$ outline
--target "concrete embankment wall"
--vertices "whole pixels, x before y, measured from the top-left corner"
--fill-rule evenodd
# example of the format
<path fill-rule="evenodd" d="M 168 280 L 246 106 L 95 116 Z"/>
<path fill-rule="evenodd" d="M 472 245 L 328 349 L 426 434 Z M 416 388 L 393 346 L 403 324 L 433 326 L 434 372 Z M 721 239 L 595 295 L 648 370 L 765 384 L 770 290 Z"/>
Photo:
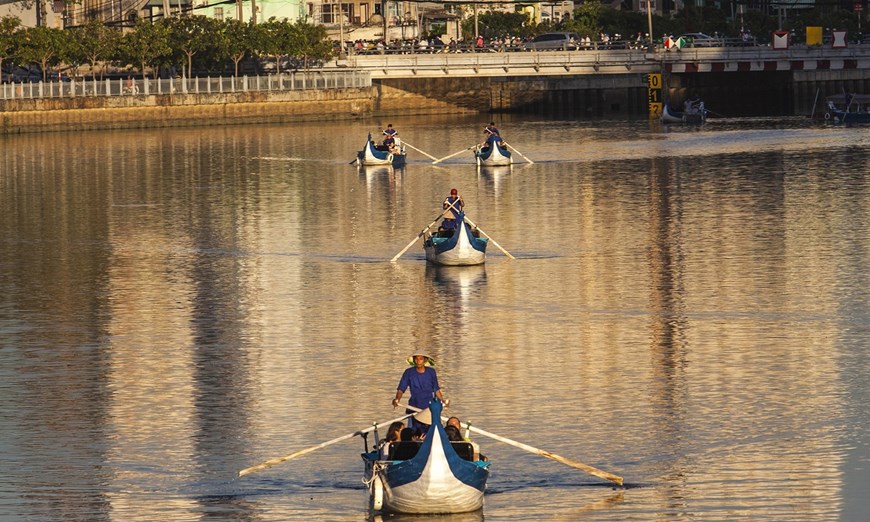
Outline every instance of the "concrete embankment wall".
<path fill-rule="evenodd" d="M 546 112 L 595 116 L 609 115 L 646 114 L 646 91 L 640 74 L 598 76 L 467 78 L 406 78 L 375 80 L 370 88 L 230 93 L 150 95 L 0 100 L 0 133 L 37 132 L 170 127 L 292 122 L 326 120 L 341 120 L 384 115 L 445 114 L 502 112 Z"/>
<path fill-rule="evenodd" d="M 38 132 L 224 125 L 258 123 L 280 123 L 315 120 L 346 119 L 372 113 L 375 93 L 372 88 L 344 89 L 216 94 L 178 94 L 12 100 L 0 101 L 0 133 Z"/>

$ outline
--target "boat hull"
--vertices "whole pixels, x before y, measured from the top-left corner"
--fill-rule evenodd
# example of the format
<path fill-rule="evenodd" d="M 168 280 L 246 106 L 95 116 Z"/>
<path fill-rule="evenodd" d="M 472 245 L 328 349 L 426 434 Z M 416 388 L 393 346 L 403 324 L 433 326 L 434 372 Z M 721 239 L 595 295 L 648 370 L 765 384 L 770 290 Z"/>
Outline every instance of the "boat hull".
<path fill-rule="evenodd" d="M 663 123 L 682 123 L 699 124 L 705 122 L 705 115 L 703 111 L 695 113 L 688 113 L 675 110 L 667 104 L 664 104 L 661 118 Z"/>
<path fill-rule="evenodd" d="M 835 123 L 840 124 L 840 123 L 847 124 L 866 124 L 870 123 L 870 113 L 862 112 L 863 113 L 851 112 L 847 112 L 835 109 L 830 109 L 826 115 Z"/>
<path fill-rule="evenodd" d="M 512 165 L 512 157 L 510 152 L 507 147 L 498 145 L 497 142 L 490 142 L 493 146 L 482 148 L 478 146 L 475 150 L 475 157 L 476 155 L 478 165 L 490 166 L 505 165 Z"/>
<path fill-rule="evenodd" d="M 372 507 L 376 510 L 398 513 L 416 514 L 465 513 L 481 509 L 484 502 L 484 492 L 489 474 L 488 462 L 471 461 L 462 459 L 453 448 L 440 422 L 435 422 L 431 426 L 416 455 L 408 460 L 396 461 L 374 459 L 375 452 L 362 455 L 366 465 L 366 480 L 369 485 Z M 440 403 L 432 402 L 432 418 L 439 419 L 441 410 Z"/>
<path fill-rule="evenodd" d="M 396 167 L 401 167 L 405 165 L 406 161 L 406 152 L 403 145 L 398 144 L 398 153 L 391 153 L 385 150 L 379 150 L 369 135 L 363 148 L 357 152 L 357 158 L 359 166 L 373 166 L 388 165 Z"/>
<path fill-rule="evenodd" d="M 486 238 L 475 237 L 464 219 L 464 215 L 460 214 L 456 221 L 456 227 L 453 234 L 448 238 L 432 236 L 426 239 L 423 245 L 427 261 L 435 264 L 449 266 L 462 266 L 479 265 L 485 263 L 485 255 L 488 242 Z"/>

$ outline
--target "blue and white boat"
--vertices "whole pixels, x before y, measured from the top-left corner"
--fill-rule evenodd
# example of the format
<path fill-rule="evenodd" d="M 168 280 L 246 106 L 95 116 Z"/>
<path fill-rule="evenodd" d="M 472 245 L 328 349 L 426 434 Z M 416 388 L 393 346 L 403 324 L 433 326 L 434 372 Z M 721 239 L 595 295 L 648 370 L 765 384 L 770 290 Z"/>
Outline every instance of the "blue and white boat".
<path fill-rule="evenodd" d="M 700 124 L 705 122 L 706 118 L 706 110 L 703 101 L 697 101 L 690 105 L 687 110 L 681 111 L 674 109 L 667 103 L 664 104 L 661 119 L 663 123 L 679 123 Z"/>
<path fill-rule="evenodd" d="M 427 261 L 438 265 L 457 266 L 478 265 L 484 263 L 488 238 L 482 237 L 478 231 L 471 228 L 466 221 L 464 212 L 460 212 L 455 221 L 455 227 L 451 230 L 440 230 L 432 234 L 427 233 L 424 237 L 423 245 Z"/>
<path fill-rule="evenodd" d="M 511 153 L 501 139 L 496 135 L 492 135 L 487 140 L 483 146 L 478 145 L 475 149 L 474 153 L 477 160 L 478 165 L 492 166 L 495 165 L 512 165 L 512 160 Z"/>
<path fill-rule="evenodd" d="M 470 442 L 450 442 L 440 421 L 442 409 L 441 401 L 435 400 L 430 405 L 432 423 L 423 441 L 407 441 L 391 443 L 387 456 L 376 450 L 362 454 L 366 470 L 366 482 L 369 487 L 371 508 L 377 511 L 414 514 L 461 513 L 473 512 L 482 508 L 485 487 L 489 474 L 489 461 L 474 461 Z"/>
<path fill-rule="evenodd" d="M 827 107 L 827 111 L 824 116 L 826 120 L 830 120 L 837 124 L 865 124 L 870 123 L 870 95 L 848 93 L 837 94 L 826 99 Z"/>
<path fill-rule="evenodd" d="M 392 150 L 383 145 L 377 145 L 372 139 L 371 133 L 369 133 L 365 145 L 361 150 L 357 152 L 357 161 L 360 166 L 385 165 L 391 165 L 395 167 L 403 167 L 406 163 L 406 151 L 404 146 L 398 137 L 395 138 L 396 142 L 392 148 Z"/>

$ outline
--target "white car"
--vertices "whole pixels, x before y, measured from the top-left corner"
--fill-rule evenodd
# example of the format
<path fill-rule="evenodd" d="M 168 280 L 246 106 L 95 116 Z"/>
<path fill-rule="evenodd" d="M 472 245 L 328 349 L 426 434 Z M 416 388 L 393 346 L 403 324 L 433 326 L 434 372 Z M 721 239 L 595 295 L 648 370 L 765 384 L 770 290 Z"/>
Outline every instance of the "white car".
<path fill-rule="evenodd" d="M 678 38 L 683 38 L 686 46 L 691 47 L 720 47 L 724 45 L 722 39 L 713 37 L 703 33 L 695 32 L 697 33 L 687 33 L 682 35 Z"/>

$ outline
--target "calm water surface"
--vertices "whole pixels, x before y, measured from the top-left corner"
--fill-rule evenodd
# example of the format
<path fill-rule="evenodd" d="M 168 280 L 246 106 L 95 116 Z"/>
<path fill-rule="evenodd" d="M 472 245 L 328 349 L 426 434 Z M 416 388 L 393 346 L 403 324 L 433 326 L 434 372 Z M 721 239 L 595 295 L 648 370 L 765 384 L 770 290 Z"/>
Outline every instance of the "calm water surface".
<path fill-rule="evenodd" d="M 372 520 L 362 479 L 361 439 L 346 441 L 236 480 L 237 471 L 395 417 L 390 402 L 407 355 L 420 348 L 435 356 L 451 412 L 487 430 L 626 477 L 621 490 L 570 467 L 479 436 L 477 440 L 494 462 L 483 511 L 432 520 L 865 520 L 870 508 L 870 355 L 870 129 L 834 128 L 802 121 L 718 120 L 699 129 L 634 122 L 571 122 L 520 119 L 498 122 L 510 144 L 535 163 L 478 173 L 468 151 L 436 165 L 415 150 L 403 171 L 349 166 L 366 135 L 388 121 L 21 136 L 0 138 L 0 506 L 2 521 Z M 427 267 L 418 243 L 395 264 L 389 262 L 437 213 L 451 187 L 460 189 L 472 220 L 515 257 L 512 261 L 492 246 L 484 267 Z M 405 141 L 439 159 L 480 140 L 482 119 L 392 119 Z"/>

